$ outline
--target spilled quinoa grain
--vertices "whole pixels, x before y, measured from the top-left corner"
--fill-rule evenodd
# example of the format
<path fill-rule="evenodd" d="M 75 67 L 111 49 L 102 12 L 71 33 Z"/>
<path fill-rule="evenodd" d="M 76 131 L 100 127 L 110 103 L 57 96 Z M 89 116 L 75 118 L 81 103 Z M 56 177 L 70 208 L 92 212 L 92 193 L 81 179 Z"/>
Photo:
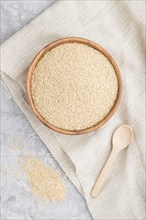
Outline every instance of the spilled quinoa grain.
<path fill-rule="evenodd" d="M 22 157 L 23 161 L 23 171 L 25 171 L 28 179 L 30 183 L 31 187 L 31 192 L 40 198 L 44 200 L 53 201 L 61 201 L 65 200 L 65 188 L 60 176 L 58 172 L 49 167 L 47 167 L 38 159 L 34 157 L 29 156 L 27 157 Z"/>
<path fill-rule="evenodd" d="M 90 127 L 96 124 L 108 115 L 114 104 L 117 96 L 118 88 L 118 83 L 115 71 L 112 65 L 104 55 L 98 51 L 86 45 L 78 43 L 65 43 L 65 44 L 58 46 L 45 54 L 43 58 L 38 63 L 34 71 L 32 79 L 32 96 L 36 109 L 43 117 L 47 121 L 57 127 L 67 130 L 78 130 Z"/>
<path fill-rule="evenodd" d="M 17 149 L 18 150 L 22 150 L 24 147 L 24 142 L 21 140 L 22 139 L 14 136 L 10 138 L 9 143 L 9 147 L 16 150 Z"/>

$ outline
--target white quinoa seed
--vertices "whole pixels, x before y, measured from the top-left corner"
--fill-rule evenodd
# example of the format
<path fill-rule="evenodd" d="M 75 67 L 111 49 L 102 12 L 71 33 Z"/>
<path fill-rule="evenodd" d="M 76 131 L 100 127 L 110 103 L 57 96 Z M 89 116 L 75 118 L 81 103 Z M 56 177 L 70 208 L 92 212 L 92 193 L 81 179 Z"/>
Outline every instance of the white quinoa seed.
<path fill-rule="evenodd" d="M 22 157 L 23 161 L 23 171 L 25 171 L 28 179 L 30 183 L 31 187 L 31 192 L 40 198 L 44 200 L 53 201 L 61 201 L 65 200 L 65 188 L 61 178 L 58 172 L 53 169 L 49 167 L 47 167 L 38 159 L 34 157 Z"/>
<path fill-rule="evenodd" d="M 22 150 L 24 147 L 24 142 L 20 139 L 22 138 L 20 138 L 13 136 L 9 139 L 9 147 L 13 149 L 15 149 Z"/>
<path fill-rule="evenodd" d="M 65 43 L 57 47 L 46 53 L 42 59 L 38 63 L 34 71 L 32 79 L 32 96 L 36 109 L 46 121 L 57 127 L 67 130 L 78 130 L 90 127 L 98 123 L 107 116 L 114 104 L 117 96 L 118 88 L 118 80 L 114 69 L 112 65 L 104 55 L 98 51 L 86 45 L 77 43 Z"/>

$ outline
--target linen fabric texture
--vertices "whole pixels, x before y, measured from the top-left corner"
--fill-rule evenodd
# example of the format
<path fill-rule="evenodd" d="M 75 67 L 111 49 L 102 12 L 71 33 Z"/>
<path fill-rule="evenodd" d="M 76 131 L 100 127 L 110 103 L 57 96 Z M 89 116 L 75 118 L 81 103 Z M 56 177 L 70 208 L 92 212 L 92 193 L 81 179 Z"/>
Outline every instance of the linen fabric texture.
<path fill-rule="evenodd" d="M 31 125 L 53 155 L 61 167 L 72 182 L 85 199 L 89 210 L 94 219 L 120 219 L 124 220 L 137 219 L 144 219 L 145 211 L 144 205 L 145 191 L 144 133 L 145 119 L 144 111 L 145 83 L 145 75 L 144 66 L 145 58 L 144 31 L 144 9 L 145 5 L 144 1 L 59 1 L 49 8 L 26 26 L 1 45 L 1 50 L 2 54 L 1 61 L 1 77 L 5 87 L 9 90 L 18 106 L 25 115 Z M 87 134 L 74 136 L 60 134 L 49 129 L 39 121 L 33 113 L 29 105 L 26 90 L 26 83 L 28 67 L 39 50 L 51 42 L 64 37 L 82 37 L 93 41 L 99 44 L 107 50 L 115 59 L 120 69 L 123 82 L 123 91 L 121 103 L 116 112 L 109 122 L 99 129 Z M 90 196 L 91 190 L 105 163 L 111 151 L 112 144 L 111 138 L 114 131 L 121 123 L 128 123 L 134 130 L 134 138 L 130 146 L 119 153 L 110 174 L 99 195 L 96 199 Z"/>

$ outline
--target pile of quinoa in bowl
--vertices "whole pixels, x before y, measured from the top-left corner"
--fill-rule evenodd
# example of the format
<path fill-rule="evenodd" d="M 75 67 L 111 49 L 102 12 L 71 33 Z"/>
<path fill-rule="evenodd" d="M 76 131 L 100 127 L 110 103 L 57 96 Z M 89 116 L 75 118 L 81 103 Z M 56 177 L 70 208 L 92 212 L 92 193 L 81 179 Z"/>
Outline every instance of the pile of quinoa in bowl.
<path fill-rule="evenodd" d="M 96 125 L 97 125 L 107 117 L 114 106 L 118 96 L 119 84 L 117 74 L 114 67 L 107 57 L 104 54 L 90 46 L 82 43 L 74 42 L 66 42 L 55 47 L 48 51 L 46 51 L 36 64 L 31 76 L 31 86 L 30 91 L 33 104 L 35 109 L 45 122 L 55 127 L 65 131 L 83 131 Z"/>

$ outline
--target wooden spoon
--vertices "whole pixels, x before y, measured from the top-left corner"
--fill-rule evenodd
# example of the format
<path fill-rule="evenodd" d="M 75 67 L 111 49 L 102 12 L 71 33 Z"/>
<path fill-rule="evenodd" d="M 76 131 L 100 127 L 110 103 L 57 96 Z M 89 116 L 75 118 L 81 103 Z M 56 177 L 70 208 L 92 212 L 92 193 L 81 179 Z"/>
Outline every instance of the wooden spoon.
<path fill-rule="evenodd" d="M 132 139 L 133 135 L 133 131 L 131 127 L 128 125 L 124 124 L 117 128 L 113 135 L 112 142 L 113 147 L 110 155 L 105 165 L 100 174 L 100 175 L 97 180 L 91 192 L 91 196 L 93 197 L 97 197 L 108 175 L 110 170 L 112 167 L 114 161 L 118 153 L 123 149 L 127 147 L 130 143 Z"/>

